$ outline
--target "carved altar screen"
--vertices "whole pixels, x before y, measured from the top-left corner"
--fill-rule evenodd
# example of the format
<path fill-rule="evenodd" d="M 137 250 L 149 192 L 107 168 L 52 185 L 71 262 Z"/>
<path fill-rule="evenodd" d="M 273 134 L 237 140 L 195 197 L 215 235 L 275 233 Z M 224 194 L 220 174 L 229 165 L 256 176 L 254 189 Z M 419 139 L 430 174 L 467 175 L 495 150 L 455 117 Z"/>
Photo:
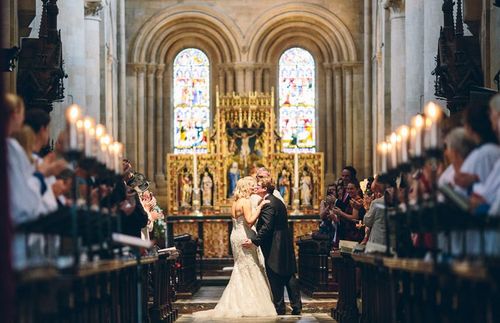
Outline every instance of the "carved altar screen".
<path fill-rule="evenodd" d="M 301 48 L 295 47 L 285 51 L 280 58 L 279 63 L 279 129 L 282 140 L 282 151 L 290 153 L 293 152 L 316 152 L 315 109 L 315 63 L 311 54 L 307 51 Z"/>
<path fill-rule="evenodd" d="M 201 50 L 194 48 L 189 48 L 181 51 L 176 57 L 174 61 L 173 71 L 174 109 L 174 153 L 186 153 L 192 151 L 193 148 L 202 153 L 207 152 L 208 148 L 208 133 L 210 126 L 210 115 L 209 102 L 210 104 L 209 82 L 210 66 L 208 58 Z"/>

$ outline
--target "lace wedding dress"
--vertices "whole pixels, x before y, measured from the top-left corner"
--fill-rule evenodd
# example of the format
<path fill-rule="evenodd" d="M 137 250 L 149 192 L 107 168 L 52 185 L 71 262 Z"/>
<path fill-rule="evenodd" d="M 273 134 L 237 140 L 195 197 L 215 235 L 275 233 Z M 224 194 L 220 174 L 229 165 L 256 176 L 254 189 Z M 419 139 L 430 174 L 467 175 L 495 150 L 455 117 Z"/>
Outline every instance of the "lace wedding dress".
<path fill-rule="evenodd" d="M 260 248 L 254 247 L 247 249 L 242 247 L 242 242 L 247 238 L 252 238 L 256 233 L 246 225 L 243 214 L 233 219 L 233 229 L 230 238 L 234 261 L 234 266 L 230 280 L 215 308 L 211 310 L 192 313 L 195 318 L 222 318 L 276 316 L 277 314 L 272 301 L 271 293 L 264 266 L 264 260 Z"/>

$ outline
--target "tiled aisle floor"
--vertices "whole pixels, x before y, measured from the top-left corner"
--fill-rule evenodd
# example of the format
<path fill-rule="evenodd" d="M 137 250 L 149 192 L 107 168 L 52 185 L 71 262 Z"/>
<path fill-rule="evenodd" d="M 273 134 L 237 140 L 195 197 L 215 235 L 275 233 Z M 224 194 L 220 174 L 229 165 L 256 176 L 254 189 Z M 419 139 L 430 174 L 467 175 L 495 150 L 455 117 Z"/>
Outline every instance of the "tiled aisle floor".
<path fill-rule="evenodd" d="M 303 315 L 299 316 L 286 315 L 275 318 L 242 318 L 237 320 L 231 319 L 211 320 L 195 319 L 189 314 L 195 311 L 210 309 L 216 305 L 222 294 L 225 287 L 219 286 L 204 286 L 190 299 L 184 299 L 178 300 L 173 304 L 178 309 L 181 316 L 177 322 L 185 323 L 190 322 L 253 322 L 259 323 L 276 322 L 298 322 L 302 323 L 325 322 L 337 322 L 329 316 L 331 308 L 336 306 L 336 299 L 313 299 L 302 293 L 303 311 Z M 285 292 L 285 300 L 288 305 L 288 297 Z M 287 312 L 290 313 L 291 309 L 288 307 Z"/>
<path fill-rule="evenodd" d="M 274 318 L 253 318 L 227 319 L 220 319 L 214 320 L 198 318 L 193 318 L 192 315 L 184 314 L 175 322 L 180 323 L 200 322 L 213 323 L 232 322 L 236 323 L 238 322 L 255 323 L 320 323 L 337 323 L 327 314 L 304 314 L 300 316 L 295 316 L 289 315 L 281 316 Z"/>

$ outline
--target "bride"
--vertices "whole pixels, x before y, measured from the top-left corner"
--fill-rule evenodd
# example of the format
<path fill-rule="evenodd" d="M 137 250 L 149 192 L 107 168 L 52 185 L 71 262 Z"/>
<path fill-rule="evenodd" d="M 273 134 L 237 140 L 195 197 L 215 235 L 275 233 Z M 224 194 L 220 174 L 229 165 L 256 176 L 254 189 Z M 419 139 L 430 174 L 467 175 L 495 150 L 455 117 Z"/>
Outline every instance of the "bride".
<path fill-rule="evenodd" d="M 205 318 L 223 318 L 268 316 L 277 316 L 273 303 L 268 281 L 265 271 L 263 257 L 260 249 L 254 246 L 248 249 L 242 247 L 242 242 L 255 236 L 255 232 L 251 228 L 257 220 L 262 206 L 270 202 L 263 200 L 253 211 L 249 197 L 257 183 L 253 177 L 248 176 L 238 180 L 234 193 L 234 201 L 232 207 L 232 214 L 233 228 L 230 239 L 234 260 L 234 266 L 230 280 L 215 308 L 211 310 L 193 313 L 194 317 Z"/>

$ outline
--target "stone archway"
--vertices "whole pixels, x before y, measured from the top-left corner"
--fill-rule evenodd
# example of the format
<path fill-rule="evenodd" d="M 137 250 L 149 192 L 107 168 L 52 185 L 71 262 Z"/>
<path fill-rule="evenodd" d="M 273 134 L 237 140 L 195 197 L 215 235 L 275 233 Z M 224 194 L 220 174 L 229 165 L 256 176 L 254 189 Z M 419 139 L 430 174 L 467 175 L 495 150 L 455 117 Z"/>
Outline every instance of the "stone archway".
<path fill-rule="evenodd" d="M 152 17 L 140 28 L 130 47 L 127 77 L 128 95 L 127 93 L 128 117 L 127 150 L 138 171 L 155 180 L 161 199 L 165 182 L 165 156 L 172 146 L 170 131 L 172 127 L 171 118 L 171 101 L 172 63 L 178 52 L 189 47 L 197 48 L 205 52 L 209 58 L 211 66 L 211 79 L 218 82 L 211 81 L 212 103 L 215 103 L 215 91 L 217 83 L 221 84 L 222 90 L 234 90 L 234 80 L 232 71 L 228 69 L 232 62 L 240 59 L 240 49 L 241 35 L 237 27 L 230 20 L 205 6 L 177 6 L 160 12 Z"/>
<path fill-rule="evenodd" d="M 306 49 L 315 57 L 316 62 L 318 128 L 318 148 L 325 153 L 326 177 L 327 182 L 339 175 L 343 165 L 363 160 L 363 125 L 364 111 L 362 101 L 363 70 L 362 63 L 358 61 L 355 43 L 347 27 L 335 14 L 320 6 L 309 4 L 290 4 L 277 6 L 259 17 L 253 24 L 254 28 L 249 39 L 248 61 L 256 62 L 258 67 L 255 73 L 255 89 L 267 91 L 273 86 L 277 86 L 278 64 L 279 57 L 286 49 L 296 46 Z"/>

